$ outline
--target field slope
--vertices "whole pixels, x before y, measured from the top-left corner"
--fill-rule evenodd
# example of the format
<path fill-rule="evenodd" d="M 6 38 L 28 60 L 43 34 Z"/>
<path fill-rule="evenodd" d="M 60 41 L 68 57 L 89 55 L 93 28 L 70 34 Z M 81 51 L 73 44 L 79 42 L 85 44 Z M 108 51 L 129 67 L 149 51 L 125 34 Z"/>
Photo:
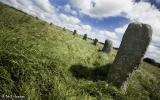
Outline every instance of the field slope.
<path fill-rule="evenodd" d="M 15 94 L 18 96 L 25 96 L 25 99 L 38 100 L 160 100 L 160 69 L 156 67 L 146 63 L 142 63 L 130 82 L 129 88 L 126 93 L 121 93 L 121 91 L 112 85 L 107 83 L 106 76 L 107 70 L 110 65 L 113 61 L 115 57 L 117 51 L 115 49 L 111 55 L 104 54 L 101 50 L 103 46 L 101 43 L 96 46 L 92 45 L 93 41 L 89 39 L 85 41 L 82 38 L 82 36 L 76 35 L 74 37 L 73 33 L 68 30 L 65 31 L 61 28 L 57 26 L 48 24 L 47 22 L 38 19 L 6 5 L 0 3 L 0 97 L 2 94 L 11 95 Z"/>

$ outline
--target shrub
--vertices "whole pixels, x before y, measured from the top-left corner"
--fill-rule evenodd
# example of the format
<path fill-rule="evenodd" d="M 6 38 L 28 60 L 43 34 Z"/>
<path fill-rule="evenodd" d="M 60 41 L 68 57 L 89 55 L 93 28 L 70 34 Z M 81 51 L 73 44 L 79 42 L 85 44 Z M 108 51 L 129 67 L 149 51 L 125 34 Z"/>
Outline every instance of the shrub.
<path fill-rule="evenodd" d="M 118 50 L 120 48 L 112 47 L 116 50 Z"/>
<path fill-rule="evenodd" d="M 160 63 L 156 62 L 154 59 L 150 58 L 144 58 L 143 61 L 153 65 L 159 67 L 160 67 Z"/>

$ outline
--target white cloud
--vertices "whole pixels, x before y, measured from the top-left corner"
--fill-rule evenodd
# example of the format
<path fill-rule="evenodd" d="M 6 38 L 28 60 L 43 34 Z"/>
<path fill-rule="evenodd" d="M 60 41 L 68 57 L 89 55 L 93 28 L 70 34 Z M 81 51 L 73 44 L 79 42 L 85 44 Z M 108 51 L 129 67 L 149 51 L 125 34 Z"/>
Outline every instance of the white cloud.
<path fill-rule="evenodd" d="M 71 9 L 70 5 L 68 4 L 67 3 L 64 7 L 64 10 L 67 12 L 69 12 Z"/>
<path fill-rule="evenodd" d="M 84 14 L 88 15 L 92 17 L 98 18 L 102 18 L 111 16 L 115 16 L 122 15 L 123 12 L 127 12 L 130 8 L 131 10 L 132 4 L 132 0 L 70 0 L 70 4 L 74 7 L 78 9 L 79 9 L 80 12 Z"/>
<path fill-rule="evenodd" d="M 56 12 L 54 11 L 55 9 L 50 3 L 48 0 L 34 0 L 36 5 L 41 9 L 47 12 Z M 20 1 L 22 0 L 17 0 Z"/>
<path fill-rule="evenodd" d="M 26 6 L 27 5 L 28 6 L 32 4 L 32 2 L 27 0 L 21 0 L 17 1 L 18 2 L 23 5 Z M 8 0 L 13 3 L 13 2 L 16 3 L 16 2 L 15 0 Z M 17 4 L 18 4 L 19 3 L 17 3 Z"/>
<path fill-rule="evenodd" d="M 131 0 L 120 0 L 116 1 L 110 0 L 80 0 L 82 1 L 76 0 L 70 0 L 70 4 L 74 7 L 78 9 L 79 9 L 80 13 L 85 14 L 91 17 L 98 18 L 98 19 L 101 18 L 112 16 L 122 16 L 128 18 L 132 21 L 137 21 L 149 24 L 152 26 L 153 30 L 152 42 L 155 46 L 157 48 L 158 48 L 157 46 L 159 46 L 160 42 L 160 24 L 159 26 L 160 20 L 160 12 L 156 7 L 152 5 L 148 2 L 143 2 L 135 3 Z M 105 36 L 114 38 L 116 37 L 114 34 L 107 31 L 102 31 L 100 32 L 102 33 L 97 36 L 103 41 L 106 39 Z M 121 27 L 115 29 L 115 32 L 122 35 L 125 31 L 128 25 L 125 25 Z M 158 49 L 153 49 L 153 52 L 149 52 L 151 56 L 158 59 L 158 56 L 160 60 L 160 57 L 158 54 L 159 54 L 160 50 Z M 95 7 L 92 6 L 92 2 L 96 3 L 95 4 Z M 117 44 L 121 44 L 115 41 L 114 41 Z M 125 15 L 121 14 L 123 13 L 127 13 Z M 150 48 L 147 50 L 150 51 Z M 159 2 L 159 0 L 156 1 Z"/>
<path fill-rule="evenodd" d="M 85 14 L 91 17 L 98 18 L 98 19 L 101 18 L 112 16 L 122 16 L 128 18 L 132 21 L 137 21 L 149 24 L 152 26 L 153 30 L 153 38 L 152 42 L 157 43 L 155 44 L 160 44 L 160 39 L 159 41 L 160 33 L 160 24 L 159 26 L 160 20 L 160 12 L 153 4 L 152 6 L 149 2 L 145 2 L 148 0 L 141 0 L 141 1 L 137 3 L 133 2 L 135 0 L 114 0 L 116 1 L 110 0 L 70 0 L 70 4 L 74 7 L 78 9 L 80 13 Z M 127 27 L 127 25 L 124 25 L 126 26 L 120 27 L 116 29 L 115 30 L 116 33 L 123 34 L 125 31 Z M 94 1 L 94 5 L 93 7 L 93 3 Z M 156 1 L 159 2 L 159 0 Z M 124 13 L 126 14 L 123 14 Z"/>
<path fill-rule="evenodd" d="M 99 33 L 104 36 L 108 36 L 106 37 L 111 38 L 114 39 L 112 38 L 117 38 L 116 34 L 113 32 L 109 32 L 111 31 L 103 30 L 105 31 L 100 31 Z"/>
<path fill-rule="evenodd" d="M 64 23 L 67 23 L 76 24 L 80 23 L 80 20 L 77 18 L 72 16 L 68 16 L 64 14 L 61 13 L 59 16 L 61 21 Z"/>
<path fill-rule="evenodd" d="M 44 1 L 39 0 L 35 0 L 35 3 L 33 4 L 32 0 L 0 0 L 1 1 L 7 4 L 23 11 L 33 16 L 36 16 L 43 20 L 48 21 L 46 22 L 51 22 L 51 21 L 55 23 L 57 25 L 59 22 L 56 12 L 58 10 L 53 6 L 52 6 L 48 0 L 42 0 Z"/>
<path fill-rule="evenodd" d="M 72 6 L 77 8 L 81 10 L 89 9 L 90 7 L 91 1 L 93 0 L 71 0 L 69 1 Z"/>
<path fill-rule="evenodd" d="M 64 11 L 67 12 L 68 12 L 74 15 L 77 15 L 77 12 L 74 10 L 72 10 L 70 5 L 68 4 L 67 3 L 64 7 Z"/>
<path fill-rule="evenodd" d="M 160 0 L 156 0 L 157 3 L 160 3 Z"/>
<path fill-rule="evenodd" d="M 92 29 L 90 25 L 83 25 L 82 28 L 86 30 L 90 30 L 89 31 Z"/>
<path fill-rule="evenodd" d="M 113 40 L 113 44 L 115 47 L 119 47 L 121 42 L 117 40 L 113 39 L 112 42 Z"/>
<path fill-rule="evenodd" d="M 35 0 L 35 1 L 34 5 L 33 2 L 30 0 L 0 0 L 1 1 L 7 4 L 16 8 L 24 11 L 25 12 L 34 16 L 36 16 L 43 20 L 44 20 L 50 23 L 50 22 L 54 23 L 54 24 L 59 26 L 68 28 L 68 29 L 72 30 L 76 29 L 78 33 L 83 35 L 83 34 L 87 33 L 89 37 L 90 36 L 92 35 L 89 35 L 93 32 L 91 32 L 92 28 L 90 25 L 85 25 L 77 18 L 73 16 L 69 16 L 62 13 L 61 12 L 58 16 L 57 12 L 59 8 L 60 9 L 61 7 L 56 8 L 53 6 L 51 4 L 48 0 Z M 66 5 L 66 6 L 65 10 L 67 11 L 71 11 L 71 13 L 76 14 L 76 11 L 75 13 L 73 9 L 72 11 L 70 5 Z"/>
<path fill-rule="evenodd" d="M 116 39 L 118 39 L 117 35 L 113 32 L 111 32 L 107 30 L 99 30 L 98 33 L 100 33 L 96 35 L 96 39 L 97 37 L 99 41 L 104 43 L 106 39 L 107 40 L 112 40 L 113 42 L 113 46 L 115 47 L 119 47 L 120 43 L 121 42 Z"/>
<path fill-rule="evenodd" d="M 69 24 L 64 25 L 68 27 L 65 28 L 67 28 L 73 31 L 73 30 L 77 30 L 77 33 L 82 35 L 87 34 L 89 35 L 87 36 L 92 36 L 93 38 L 92 34 L 93 36 L 92 27 L 90 25 L 86 25 L 82 24 L 76 25 L 71 24 L 67 23 Z"/>
<path fill-rule="evenodd" d="M 148 51 L 150 56 L 157 59 L 160 59 L 160 48 L 156 46 L 153 44 L 152 43 L 149 47 L 149 50 Z"/>
<path fill-rule="evenodd" d="M 92 27 L 89 25 L 81 25 L 81 30 L 78 31 L 80 31 L 84 34 L 86 34 L 90 35 L 92 32 L 91 33 Z"/>
<path fill-rule="evenodd" d="M 70 12 L 74 15 L 77 15 L 77 12 L 73 10 Z"/>
<path fill-rule="evenodd" d="M 119 34 L 124 34 L 124 33 L 128 26 L 128 25 L 128 24 L 121 27 L 115 29 L 115 32 Z"/>
<path fill-rule="evenodd" d="M 107 40 L 112 40 L 113 42 L 113 46 L 115 47 L 119 47 L 120 43 L 119 39 L 118 41 L 117 38 L 112 38 L 109 36 L 107 35 L 109 34 L 105 35 L 107 34 L 103 34 L 106 32 L 102 32 L 101 30 L 102 34 L 97 34 L 95 38 L 99 39 L 97 40 L 104 43 L 106 39 Z M 112 32 L 107 31 L 107 33 L 112 33 Z"/>

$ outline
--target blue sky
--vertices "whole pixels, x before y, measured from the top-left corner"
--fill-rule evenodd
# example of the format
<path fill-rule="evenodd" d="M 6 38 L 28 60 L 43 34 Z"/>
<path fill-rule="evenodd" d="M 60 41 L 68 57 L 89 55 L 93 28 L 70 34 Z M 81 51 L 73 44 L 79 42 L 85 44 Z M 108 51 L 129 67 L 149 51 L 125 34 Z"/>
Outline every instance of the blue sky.
<path fill-rule="evenodd" d="M 153 31 L 152 41 L 145 56 L 153 58 L 160 62 L 160 28 L 160 0 L 0 0 L 0 1 L 12 6 L 25 12 L 33 16 L 36 16 L 43 20 L 44 20 L 50 23 L 51 22 L 56 25 L 63 27 L 65 27 L 73 31 L 75 29 L 77 30 L 79 34 L 83 35 L 87 33 L 90 38 L 98 38 L 99 41 L 103 42 L 107 39 L 109 39 L 113 41 L 115 47 L 119 47 L 122 37 L 127 27 L 130 22 L 141 22 L 152 25 Z"/>

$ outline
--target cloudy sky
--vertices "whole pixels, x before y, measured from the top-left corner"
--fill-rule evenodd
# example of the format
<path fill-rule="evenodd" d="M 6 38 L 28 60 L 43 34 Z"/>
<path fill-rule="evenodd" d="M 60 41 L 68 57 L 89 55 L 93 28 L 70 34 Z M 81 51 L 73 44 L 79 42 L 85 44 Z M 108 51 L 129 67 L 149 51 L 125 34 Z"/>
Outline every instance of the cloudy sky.
<path fill-rule="evenodd" d="M 113 40 L 114 44 L 115 47 L 119 47 L 122 37 L 127 27 L 130 22 L 141 22 L 152 25 L 153 31 L 152 41 L 147 52 L 146 57 L 150 57 L 156 59 L 156 61 L 160 62 L 160 8 L 160 0 L 0 0 L 0 1 L 12 6 L 34 16 L 38 16 L 41 19 L 46 21 L 50 23 L 51 22 L 56 25 L 72 30 L 72 32 L 75 28 L 79 34 L 84 35 L 86 32 L 90 38 L 98 38 L 99 41 L 103 42 L 107 39 Z"/>

